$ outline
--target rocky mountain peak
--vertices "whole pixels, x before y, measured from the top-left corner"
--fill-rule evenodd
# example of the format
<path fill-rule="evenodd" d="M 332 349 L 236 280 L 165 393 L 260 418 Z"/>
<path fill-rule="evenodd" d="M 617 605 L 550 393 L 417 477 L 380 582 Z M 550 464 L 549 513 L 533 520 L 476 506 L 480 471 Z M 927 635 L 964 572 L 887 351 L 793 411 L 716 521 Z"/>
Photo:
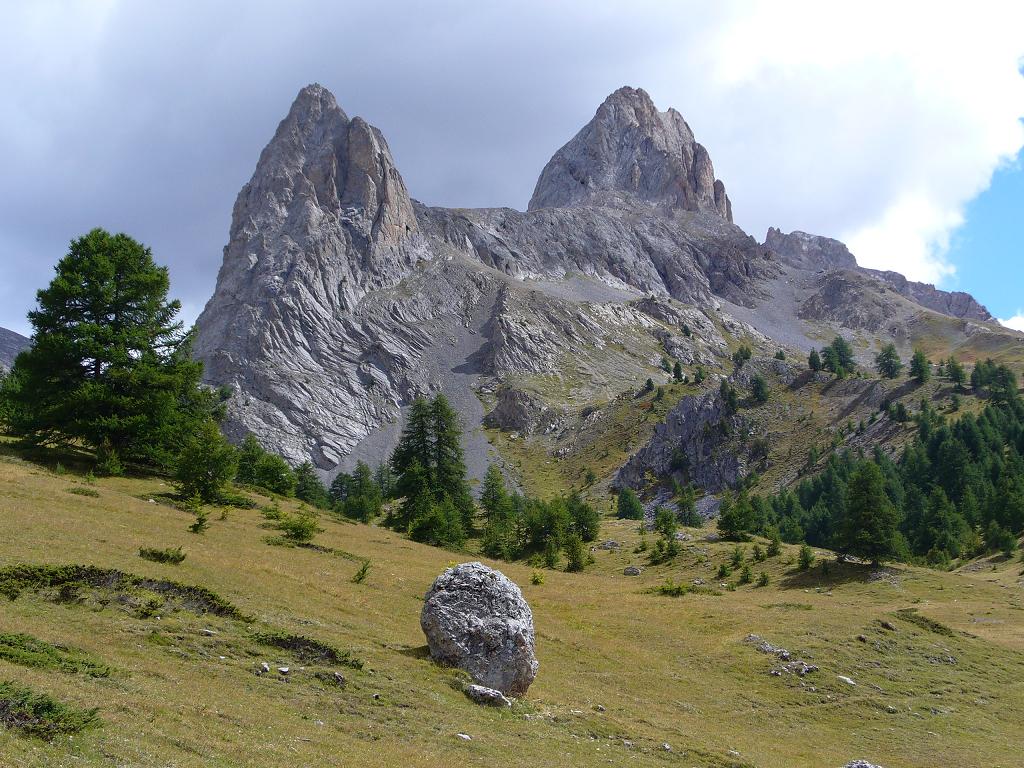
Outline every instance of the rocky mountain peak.
<path fill-rule="evenodd" d="M 731 205 L 722 182 L 715 179 L 713 166 L 707 150 L 696 141 L 690 128 L 677 111 L 659 112 L 648 94 L 641 89 L 623 87 L 608 96 L 598 109 L 593 119 L 572 139 L 555 154 L 542 171 L 529 205 L 530 209 L 592 205 L 619 207 L 630 202 L 641 201 L 673 209 L 713 212 L 732 222 Z"/>

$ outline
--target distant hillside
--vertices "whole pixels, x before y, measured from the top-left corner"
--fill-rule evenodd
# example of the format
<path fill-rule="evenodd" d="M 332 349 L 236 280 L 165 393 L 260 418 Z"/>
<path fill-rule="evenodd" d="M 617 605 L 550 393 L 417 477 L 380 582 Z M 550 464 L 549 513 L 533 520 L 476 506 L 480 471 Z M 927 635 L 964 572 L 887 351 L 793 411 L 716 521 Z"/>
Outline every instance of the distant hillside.
<path fill-rule="evenodd" d="M 0 327 L 0 370 L 8 370 L 13 364 L 15 357 L 30 345 L 29 339 L 17 333 L 4 328 Z"/>

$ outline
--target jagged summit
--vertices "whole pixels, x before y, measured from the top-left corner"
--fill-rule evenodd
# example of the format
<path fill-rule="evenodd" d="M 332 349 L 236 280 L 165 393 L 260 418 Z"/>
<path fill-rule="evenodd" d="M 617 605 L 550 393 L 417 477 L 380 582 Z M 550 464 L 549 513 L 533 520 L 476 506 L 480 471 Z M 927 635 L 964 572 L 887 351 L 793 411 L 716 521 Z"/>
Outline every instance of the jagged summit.
<path fill-rule="evenodd" d="M 615 207 L 638 200 L 675 209 L 713 212 L 732 222 L 731 205 L 722 182 L 715 179 L 713 166 L 707 150 L 696 141 L 690 127 L 676 110 L 659 112 L 648 94 L 642 89 L 624 87 L 615 91 L 601 104 L 592 120 L 572 139 L 555 154 L 542 171 L 528 209 L 585 205 L 609 205 Z"/>

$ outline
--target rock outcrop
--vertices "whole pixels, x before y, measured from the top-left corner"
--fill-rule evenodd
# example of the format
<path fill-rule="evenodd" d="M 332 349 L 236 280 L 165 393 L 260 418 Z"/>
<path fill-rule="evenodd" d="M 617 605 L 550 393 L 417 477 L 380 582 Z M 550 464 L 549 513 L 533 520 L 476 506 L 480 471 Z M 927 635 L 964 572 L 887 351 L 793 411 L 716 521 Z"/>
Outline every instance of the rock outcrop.
<path fill-rule="evenodd" d="M 935 288 L 934 285 L 911 281 L 900 274 L 892 271 L 882 271 L 866 269 L 865 272 L 875 276 L 886 283 L 902 296 L 920 305 L 940 313 L 959 318 L 981 321 L 990 321 L 994 318 L 989 311 L 969 294 L 961 291 L 950 292 Z"/>
<path fill-rule="evenodd" d="M 421 616 L 421 626 L 427 639 L 431 655 L 436 662 L 466 670 L 478 685 L 512 696 L 523 696 L 536 676 L 539 665 L 535 656 L 535 637 L 532 613 L 518 586 L 501 573 L 478 562 L 470 562 L 448 569 L 437 578 L 426 594 Z"/>
<path fill-rule="evenodd" d="M 717 389 L 698 395 L 685 396 L 667 415 L 664 422 L 656 427 L 653 437 L 619 470 L 615 480 L 616 487 L 641 489 L 646 486 L 648 472 L 660 477 L 675 476 L 682 482 L 693 482 L 709 492 L 717 492 L 734 485 L 746 473 L 746 458 L 738 451 L 724 449 L 729 436 L 743 429 L 742 416 L 728 412 Z"/>
<path fill-rule="evenodd" d="M 20 352 L 28 348 L 31 344 L 30 340 L 22 335 L 4 328 L 0 328 L 0 373 L 9 370 L 13 365 L 15 359 Z"/>
<path fill-rule="evenodd" d="M 986 308 L 967 293 L 943 291 L 932 285 L 909 280 L 899 273 L 858 267 L 855 257 L 841 241 L 797 231 L 785 234 L 776 228 L 769 228 L 764 245 L 784 264 L 797 269 L 819 271 L 834 271 L 841 270 L 856 271 L 860 277 L 867 276 L 920 306 L 952 317 L 980 321 L 991 321 L 993 317 Z M 862 327 L 873 331 L 878 327 L 852 325 L 847 327 Z"/>
<path fill-rule="evenodd" d="M 731 205 L 723 183 L 715 178 L 713 166 L 707 150 L 695 140 L 693 133 L 681 115 L 673 109 L 659 113 L 648 94 L 641 89 L 623 87 L 611 94 L 599 107 L 595 116 L 578 134 L 557 152 L 542 171 L 529 205 L 529 210 L 582 205 L 618 206 L 638 200 L 673 209 L 712 212 L 732 222 Z"/>
<path fill-rule="evenodd" d="M 764 245 L 779 257 L 780 261 L 788 265 L 802 269 L 820 270 L 825 269 L 855 269 L 857 265 L 856 259 L 842 242 L 830 238 L 813 235 L 798 231 L 785 234 L 776 228 L 769 228 Z"/>

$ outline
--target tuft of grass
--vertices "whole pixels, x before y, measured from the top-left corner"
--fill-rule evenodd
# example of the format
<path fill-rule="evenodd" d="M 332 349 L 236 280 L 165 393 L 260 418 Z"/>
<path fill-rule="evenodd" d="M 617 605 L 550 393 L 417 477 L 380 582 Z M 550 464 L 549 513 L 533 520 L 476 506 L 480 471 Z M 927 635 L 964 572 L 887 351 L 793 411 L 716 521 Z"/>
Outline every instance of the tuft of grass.
<path fill-rule="evenodd" d="M 721 592 L 710 587 L 701 585 L 689 585 L 681 582 L 676 584 L 670 577 L 661 585 L 654 587 L 648 591 L 652 594 L 656 594 L 671 597 L 679 597 L 689 594 L 696 594 L 716 596 L 721 596 Z"/>
<path fill-rule="evenodd" d="M 255 633 L 254 640 L 259 644 L 284 650 L 294 653 L 297 659 L 303 663 L 330 663 L 341 664 L 356 669 L 361 669 L 363 665 L 362 661 L 353 657 L 348 651 L 341 651 L 325 643 L 306 637 L 278 631 L 264 631 Z"/>
<path fill-rule="evenodd" d="M 166 548 L 162 549 L 143 547 L 139 549 L 139 557 L 154 562 L 170 564 L 179 564 L 184 560 L 186 556 L 181 546 L 174 548 Z"/>
<path fill-rule="evenodd" d="M 38 565 L 17 565 L 0 568 L 0 594 L 14 601 L 25 591 L 37 591 L 45 589 L 57 589 L 59 594 L 68 593 L 76 595 L 85 586 L 116 591 L 137 589 L 148 590 L 175 600 L 185 608 L 196 613 L 209 613 L 242 621 L 252 620 L 230 602 L 205 587 L 181 584 L 173 581 L 150 579 L 130 574 L 114 569 L 104 569 L 93 566 L 79 565 L 54 566 Z"/>
<path fill-rule="evenodd" d="M 74 674 L 84 674 L 91 677 L 108 677 L 110 673 L 109 667 L 92 659 L 86 652 L 52 644 L 24 634 L 0 634 L 0 659 L 23 666 L 32 668 L 56 670 Z"/>
<path fill-rule="evenodd" d="M 350 581 L 355 584 L 360 584 L 364 582 L 368 575 L 371 564 L 371 560 L 367 559 L 362 564 L 358 571 L 354 575 Z"/>
<path fill-rule="evenodd" d="M 88 497 L 99 497 L 100 493 L 95 488 L 79 486 L 74 486 L 67 489 L 67 492 L 76 495 Z"/>
<path fill-rule="evenodd" d="M 897 609 L 896 614 L 898 618 L 913 624 L 925 630 L 941 635 L 949 637 L 954 637 L 956 633 L 950 628 L 936 621 L 918 613 L 916 608 Z"/>
<path fill-rule="evenodd" d="M 50 741 L 59 736 L 78 734 L 86 729 L 100 724 L 96 709 L 81 709 L 62 703 L 43 693 L 38 693 L 9 681 L 0 682 L 0 725 L 25 735 Z"/>

